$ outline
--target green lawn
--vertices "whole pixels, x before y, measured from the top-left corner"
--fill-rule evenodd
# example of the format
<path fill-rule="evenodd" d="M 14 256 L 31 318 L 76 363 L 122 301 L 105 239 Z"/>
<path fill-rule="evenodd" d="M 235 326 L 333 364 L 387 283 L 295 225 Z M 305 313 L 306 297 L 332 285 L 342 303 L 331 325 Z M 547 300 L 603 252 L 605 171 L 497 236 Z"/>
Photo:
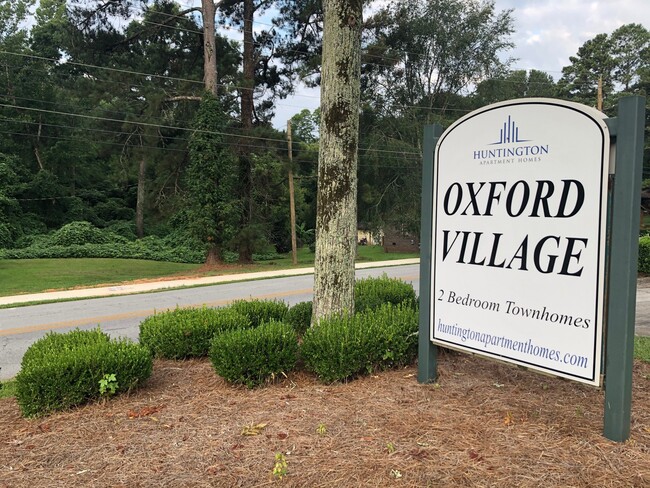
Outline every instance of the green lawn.
<path fill-rule="evenodd" d="M 5 398 L 12 397 L 16 395 L 16 380 L 7 380 L 5 381 L 0 381 L 0 398 Z"/>
<path fill-rule="evenodd" d="M 645 337 L 637 336 L 634 340 L 634 356 L 638 359 L 650 363 L 650 337 Z"/>
<path fill-rule="evenodd" d="M 114 283 L 143 278 L 154 278 L 183 273 L 188 273 L 197 269 L 200 265 L 148 261 L 142 260 L 77 258 L 65 259 L 0 260 L 0 296 L 39 292 L 52 289 L 66 289 L 81 286 L 90 286 L 108 283 Z"/>
<path fill-rule="evenodd" d="M 103 284 L 111 284 L 134 280 L 176 276 L 198 273 L 202 265 L 123 259 L 105 259 L 72 258 L 62 259 L 0 260 L 0 297 L 28 293 L 34 293 L 50 290 L 68 289 L 76 287 L 88 287 Z M 265 261 L 244 266 L 236 265 L 229 265 L 222 268 L 201 273 L 203 275 L 230 274 L 292 268 L 291 252 L 271 261 Z M 418 257 L 415 253 L 384 253 L 380 246 L 360 246 L 357 261 L 362 262 L 390 260 Z M 314 254 L 306 248 L 299 250 L 297 267 L 313 266 Z"/>

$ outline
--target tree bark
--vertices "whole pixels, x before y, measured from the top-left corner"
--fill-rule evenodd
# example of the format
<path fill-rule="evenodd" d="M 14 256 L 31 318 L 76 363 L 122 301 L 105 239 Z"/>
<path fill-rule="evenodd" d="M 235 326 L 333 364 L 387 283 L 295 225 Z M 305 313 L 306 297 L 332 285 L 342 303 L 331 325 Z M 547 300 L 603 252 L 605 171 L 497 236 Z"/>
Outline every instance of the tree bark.
<path fill-rule="evenodd" d="M 243 0 L 243 58 L 242 62 L 243 76 L 241 91 L 241 115 L 242 131 L 244 135 L 250 134 L 253 124 L 253 112 L 254 106 L 253 97 L 255 68 L 253 24 L 255 9 L 254 0 Z M 253 183 L 252 179 L 253 165 L 250 155 L 250 139 L 243 137 L 240 141 L 239 158 L 241 185 L 241 198 L 243 209 L 241 224 L 242 233 L 240 237 L 239 255 L 238 259 L 240 263 L 251 263 L 253 254 L 252 239 L 244 239 L 245 235 L 249 237 L 252 231 L 249 227 L 253 221 Z"/>
<path fill-rule="evenodd" d="M 321 94 L 321 114 L 316 229 L 317 234 L 314 278 L 313 325 L 322 318 L 339 313 L 354 314 L 354 264 L 356 249 L 357 210 L 356 206 L 357 184 L 357 157 L 359 129 L 360 65 L 360 46 L 362 19 L 362 0 L 323 0 L 324 22 Z"/>
<path fill-rule="evenodd" d="M 205 90 L 217 96 L 217 64 L 216 60 L 215 31 L 215 4 L 213 0 L 201 0 L 203 21 L 204 53 L 204 80 Z"/>
<path fill-rule="evenodd" d="M 255 69 L 254 43 L 253 32 L 253 24 L 255 9 L 254 0 L 243 0 L 243 67 L 243 85 L 241 89 L 241 111 L 242 127 L 245 132 L 252 128 L 253 112 L 253 97 Z"/>

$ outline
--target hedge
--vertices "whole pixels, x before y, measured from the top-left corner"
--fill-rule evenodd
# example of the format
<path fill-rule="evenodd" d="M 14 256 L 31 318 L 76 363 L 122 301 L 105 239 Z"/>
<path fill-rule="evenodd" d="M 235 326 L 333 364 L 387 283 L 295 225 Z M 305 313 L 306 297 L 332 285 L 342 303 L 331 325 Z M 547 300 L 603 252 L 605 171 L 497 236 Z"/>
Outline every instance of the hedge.
<path fill-rule="evenodd" d="M 251 322 L 248 317 L 230 308 L 213 309 L 205 307 L 201 308 L 179 308 L 150 316 L 140 323 L 139 342 L 149 349 L 154 356 L 172 359 L 182 359 L 192 357 L 203 357 L 208 355 L 212 338 L 218 333 L 239 328 L 247 328 L 251 326 Z"/>
<path fill-rule="evenodd" d="M 152 369 L 152 357 L 147 349 L 126 339 L 112 340 L 98 328 L 90 331 L 75 330 L 66 334 L 50 333 L 33 344 L 26 352 L 23 358 L 20 371 L 16 377 L 16 398 L 24 416 L 36 416 L 82 404 L 101 397 L 99 382 L 108 375 L 115 375 L 115 393 L 125 392 L 140 385 L 150 376 Z"/>
<path fill-rule="evenodd" d="M 261 384 L 283 373 L 287 373 L 293 369 L 297 361 L 299 348 L 297 334 L 289 324 L 276 321 L 271 321 L 256 328 L 235 330 L 216 335 L 213 340 L 210 352 L 210 358 L 216 373 L 230 382 L 244 384 L 250 388 Z"/>
<path fill-rule="evenodd" d="M 344 315 L 321 320 L 317 326 L 312 327 L 305 333 L 301 347 L 301 356 L 308 370 L 316 373 L 322 381 L 329 382 L 345 380 L 364 373 L 370 373 L 375 370 L 400 365 L 408 364 L 414 360 L 417 352 L 418 337 L 418 314 L 415 309 L 404 304 L 397 305 L 385 304 L 375 310 L 371 310 L 352 316 Z"/>

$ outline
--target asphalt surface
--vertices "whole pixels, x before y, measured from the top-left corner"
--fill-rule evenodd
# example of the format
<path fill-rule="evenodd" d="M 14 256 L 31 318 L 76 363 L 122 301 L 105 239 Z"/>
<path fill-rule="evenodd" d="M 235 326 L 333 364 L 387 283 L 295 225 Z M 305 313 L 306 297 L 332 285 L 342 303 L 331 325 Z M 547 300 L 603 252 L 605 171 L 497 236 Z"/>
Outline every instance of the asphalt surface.
<path fill-rule="evenodd" d="M 113 337 L 126 337 L 137 339 L 139 322 L 155 312 L 177 307 L 198 306 L 223 306 L 237 299 L 256 298 L 285 300 L 289 305 L 312 299 L 313 268 L 294 270 L 181 280 L 155 282 L 4 297 L 0 297 L 0 305 L 22 304 L 52 300 L 74 300 L 0 309 L 0 379 L 12 378 L 18 372 L 22 355 L 31 344 L 51 330 L 62 332 L 78 327 L 87 329 L 100 325 L 103 330 Z M 357 277 L 380 276 L 385 273 L 413 284 L 415 290 L 419 293 L 419 265 L 417 259 L 411 260 L 361 264 L 357 266 Z M 650 277 L 638 279 L 635 330 L 637 335 L 650 336 Z"/>

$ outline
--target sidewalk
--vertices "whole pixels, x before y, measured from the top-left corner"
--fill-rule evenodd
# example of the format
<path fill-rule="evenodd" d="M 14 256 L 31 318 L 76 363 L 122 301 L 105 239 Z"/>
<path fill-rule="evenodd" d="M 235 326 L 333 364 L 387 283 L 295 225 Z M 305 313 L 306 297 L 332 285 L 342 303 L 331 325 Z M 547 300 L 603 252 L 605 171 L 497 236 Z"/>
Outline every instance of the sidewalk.
<path fill-rule="evenodd" d="M 178 288 L 209 285 L 232 282 L 314 274 L 314 267 L 309 267 L 261 272 L 245 273 L 163 281 L 154 281 L 150 282 L 77 289 L 0 297 L 0 305 L 23 304 L 33 302 L 38 302 L 64 300 L 79 298 L 96 298 L 109 296 L 134 294 Z M 355 264 L 355 269 L 362 269 L 406 265 L 419 263 L 419 258 L 360 263 Z"/>

